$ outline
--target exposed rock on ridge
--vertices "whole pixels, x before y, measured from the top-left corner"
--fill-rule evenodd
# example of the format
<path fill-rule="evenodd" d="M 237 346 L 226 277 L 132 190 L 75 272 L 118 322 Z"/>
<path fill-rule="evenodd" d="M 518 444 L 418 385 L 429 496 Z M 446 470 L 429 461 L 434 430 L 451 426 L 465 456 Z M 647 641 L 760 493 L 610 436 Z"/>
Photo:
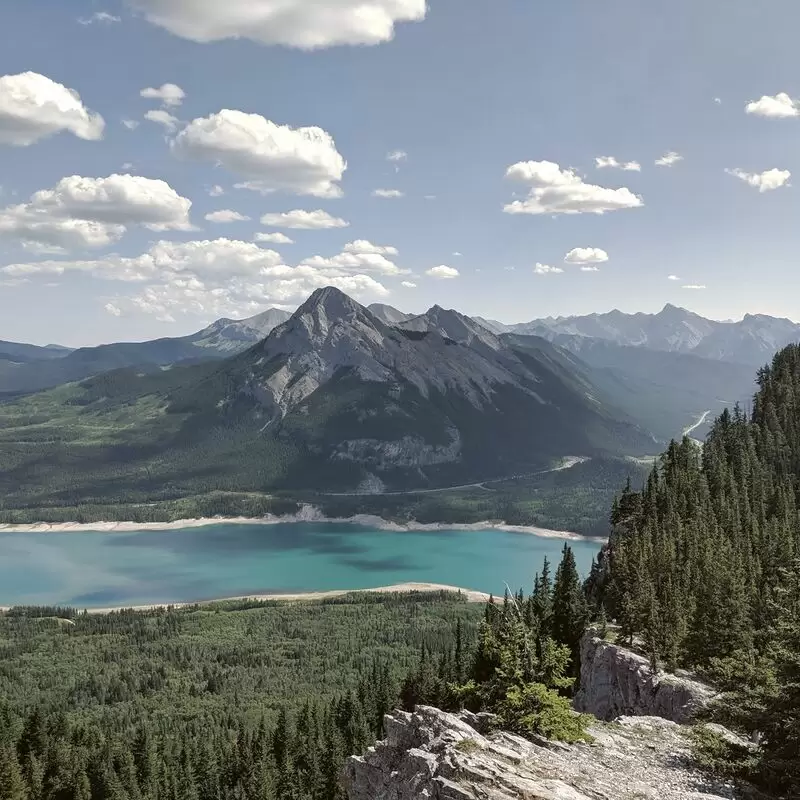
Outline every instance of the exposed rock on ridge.
<path fill-rule="evenodd" d="M 637 715 L 661 717 L 679 723 L 688 722 L 697 711 L 711 700 L 714 694 L 711 688 L 683 674 L 653 673 L 647 659 L 621 646 L 609 643 L 598 637 L 596 631 L 590 630 L 585 633 L 581 643 L 581 673 L 580 688 L 573 703 L 578 711 L 589 713 L 603 720 L 611 720 L 622 715 Z"/>
<path fill-rule="evenodd" d="M 677 724 L 655 717 L 621 717 L 613 727 L 599 723 L 589 731 L 595 736 L 595 744 L 566 745 L 546 742 L 534 743 L 505 731 L 482 735 L 475 726 L 481 727 L 475 715 L 452 715 L 431 707 L 419 706 L 413 714 L 398 711 L 385 717 L 386 738 L 362 756 L 350 758 L 342 778 L 349 800 L 632 800 L 705 800 L 736 797 L 729 785 L 709 785 L 692 766 L 689 745 Z"/>

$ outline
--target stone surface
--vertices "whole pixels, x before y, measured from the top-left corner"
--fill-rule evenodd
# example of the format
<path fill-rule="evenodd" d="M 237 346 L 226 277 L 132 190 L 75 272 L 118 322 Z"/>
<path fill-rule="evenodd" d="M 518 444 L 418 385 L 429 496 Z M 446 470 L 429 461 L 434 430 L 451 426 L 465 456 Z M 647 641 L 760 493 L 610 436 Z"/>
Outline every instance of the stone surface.
<path fill-rule="evenodd" d="M 581 641 L 581 667 L 580 688 L 576 695 L 574 705 L 578 711 L 592 714 L 600 719 L 611 720 L 622 715 L 637 715 L 661 717 L 679 723 L 687 722 L 714 697 L 714 691 L 709 686 L 693 679 L 685 673 L 679 676 L 661 672 L 653 673 L 646 658 L 623 647 L 605 641 L 597 636 L 596 631 L 589 629 Z"/>
<path fill-rule="evenodd" d="M 398 711 L 385 717 L 386 738 L 362 756 L 349 758 L 342 778 L 349 800 L 713 800 L 737 797 L 730 785 L 711 785 L 692 765 L 690 747 L 682 727 L 661 717 L 623 717 L 611 725 L 599 722 L 589 730 L 595 738 L 594 744 L 534 743 L 501 730 L 484 736 L 466 721 L 478 721 L 475 715 L 458 716 L 420 705 L 413 714 Z"/>

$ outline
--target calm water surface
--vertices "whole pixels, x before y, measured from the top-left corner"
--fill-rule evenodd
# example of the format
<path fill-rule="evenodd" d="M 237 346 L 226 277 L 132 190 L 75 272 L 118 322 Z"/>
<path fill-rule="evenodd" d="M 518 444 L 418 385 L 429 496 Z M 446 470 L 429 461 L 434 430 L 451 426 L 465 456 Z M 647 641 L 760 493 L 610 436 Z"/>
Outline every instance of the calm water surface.
<path fill-rule="evenodd" d="M 215 525 L 167 531 L 92 532 L 0 534 L 0 605 L 31 604 L 63 604 L 84 608 L 194 601 L 251 594 L 367 588 L 405 582 L 431 582 L 501 593 L 505 586 L 530 589 L 535 572 L 540 570 L 545 556 L 557 565 L 564 540 L 494 530 L 415 532 L 391 532 L 350 524 L 320 523 L 289 523 L 272 525 Z M 585 575 L 600 546 L 596 542 L 570 541 L 580 570 Z"/>

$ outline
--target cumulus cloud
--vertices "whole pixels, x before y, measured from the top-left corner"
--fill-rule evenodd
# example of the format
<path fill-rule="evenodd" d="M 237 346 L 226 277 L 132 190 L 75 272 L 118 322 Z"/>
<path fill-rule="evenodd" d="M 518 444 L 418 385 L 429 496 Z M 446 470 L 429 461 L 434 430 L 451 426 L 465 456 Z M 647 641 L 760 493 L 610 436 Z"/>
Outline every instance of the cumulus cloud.
<path fill-rule="evenodd" d="M 372 193 L 372 197 L 385 198 L 400 198 L 404 196 L 404 192 L 394 189 L 375 189 Z"/>
<path fill-rule="evenodd" d="M 309 50 L 341 45 L 375 45 L 392 39 L 398 23 L 420 21 L 426 17 L 426 0 L 339 0 L 335 3 L 318 3 L 305 0 L 228 0 L 224 3 L 213 0 L 128 0 L 129 4 L 143 13 L 149 21 L 180 37 L 203 43 L 235 38 L 246 38 L 265 45 L 280 45 Z"/>
<path fill-rule="evenodd" d="M 227 209 L 222 209 L 206 214 L 204 219 L 210 222 L 223 224 L 241 221 L 250 221 L 251 218 L 233 210 Z"/>
<path fill-rule="evenodd" d="M 221 196 L 225 194 L 225 190 L 222 186 L 218 185 L 214 185 L 208 189 L 208 194 L 212 197 L 216 197 Z"/>
<path fill-rule="evenodd" d="M 401 284 L 402 287 L 412 289 L 417 288 L 417 284 L 413 282 L 409 281 L 402 281 Z"/>
<path fill-rule="evenodd" d="M 684 157 L 675 151 L 670 151 L 665 154 L 654 162 L 656 166 L 670 167 L 684 160 Z"/>
<path fill-rule="evenodd" d="M 613 168 L 620 169 L 626 171 L 641 171 L 641 165 L 638 161 L 621 162 L 613 156 L 600 156 L 595 159 L 596 169 Z"/>
<path fill-rule="evenodd" d="M 759 100 L 749 102 L 745 108 L 746 113 L 769 118 L 787 118 L 800 116 L 800 100 L 794 99 L 784 92 L 780 92 L 774 96 L 763 95 Z"/>
<path fill-rule="evenodd" d="M 104 24 L 112 24 L 121 22 L 121 17 L 113 15 L 107 12 L 99 11 L 88 17 L 78 19 L 78 22 L 82 25 L 86 26 L 97 23 Z"/>
<path fill-rule="evenodd" d="M 460 273 L 457 269 L 446 265 L 440 265 L 427 270 L 425 274 L 436 279 L 453 279 L 459 277 Z"/>
<path fill-rule="evenodd" d="M 257 114 L 250 114 L 235 110 L 225 109 L 208 117 L 195 119 L 177 135 L 172 144 L 173 153 L 181 157 L 214 163 L 246 179 L 236 186 L 267 193 L 279 191 L 330 198 L 342 196 L 339 184 L 347 167 L 330 134 L 318 127 L 293 128 L 275 123 Z"/>
<path fill-rule="evenodd" d="M 706 285 L 698 284 L 687 284 L 682 286 L 683 289 L 692 290 L 703 290 L 707 288 Z"/>
<path fill-rule="evenodd" d="M 129 130 L 134 130 L 138 127 L 140 123 L 136 120 L 127 119 L 123 119 L 121 124 Z"/>
<path fill-rule="evenodd" d="M 358 265 L 320 263 L 316 266 L 304 263 L 294 267 L 286 265 L 276 251 L 262 248 L 254 243 L 222 239 L 184 242 L 160 241 L 140 256 L 126 257 L 113 254 L 96 260 L 71 261 L 67 260 L 14 264 L 0 268 L 0 274 L 16 279 L 53 275 L 86 274 L 101 280 L 139 283 L 143 286 L 133 297 L 117 297 L 112 304 L 121 311 L 140 311 L 164 320 L 174 320 L 179 314 L 191 314 L 221 316 L 254 312 L 266 305 L 284 305 L 302 301 L 316 288 L 333 285 L 358 298 L 376 299 L 388 296 L 386 288 Z"/>
<path fill-rule="evenodd" d="M 667 279 L 671 281 L 680 281 L 681 279 L 679 276 L 672 274 L 668 276 L 667 275 Z"/>
<path fill-rule="evenodd" d="M 84 106 L 78 93 L 43 75 L 31 71 L 23 73 L 0 77 L 0 144 L 16 146 L 27 146 L 65 130 L 84 140 L 97 140 L 102 139 L 105 123 L 102 117 Z"/>
<path fill-rule="evenodd" d="M 254 239 L 257 242 L 276 244 L 280 245 L 281 244 L 285 245 L 294 244 L 294 240 L 293 240 L 284 234 L 279 232 L 275 233 L 266 233 L 260 232 L 255 234 Z"/>
<path fill-rule="evenodd" d="M 388 161 L 394 162 L 398 162 L 407 160 L 408 156 L 407 152 L 400 150 L 394 150 L 387 153 L 386 157 Z"/>
<path fill-rule="evenodd" d="M 573 214 L 588 213 L 603 214 L 607 212 L 643 206 L 642 200 L 626 188 L 611 189 L 586 183 L 574 170 L 561 168 L 557 163 L 546 161 L 528 161 L 515 164 L 509 167 L 506 173 L 507 178 L 526 184 L 530 187 L 528 198 L 523 201 L 517 200 L 505 206 L 503 212 L 511 214 Z"/>
<path fill-rule="evenodd" d="M 301 229 L 310 230 L 331 229 L 348 227 L 350 223 L 343 219 L 334 217 L 324 210 L 309 211 L 296 209 L 291 211 L 279 213 L 267 213 L 261 217 L 261 222 L 264 226 L 288 229 Z"/>
<path fill-rule="evenodd" d="M 608 253 L 604 250 L 599 248 L 585 247 L 579 247 L 573 249 L 566 254 L 564 261 L 571 264 L 593 264 L 607 262 L 609 259 Z"/>
<path fill-rule="evenodd" d="M 533 268 L 533 272 L 538 275 L 563 273 L 563 269 L 556 266 L 552 266 L 545 264 L 537 262 Z"/>
<path fill-rule="evenodd" d="M 54 188 L 36 192 L 27 203 L 13 205 L 0 210 L 0 234 L 21 242 L 24 246 L 46 252 L 77 248 L 103 247 L 118 241 L 130 226 L 140 225 L 154 231 L 192 229 L 188 218 L 192 202 L 181 196 L 167 182 L 136 176 L 114 174 L 105 178 L 90 178 L 75 176 L 62 178 Z"/>
<path fill-rule="evenodd" d="M 119 317 L 123 314 L 121 310 L 115 303 L 110 302 L 105 304 L 104 308 L 106 312 L 113 316 Z"/>
<path fill-rule="evenodd" d="M 580 267 L 580 270 L 584 272 L 598 272 L 599 268 L 595 265 L 584 265 Z"/>
<path fill-rule="evenodd" d="M 146 112 L 144 118 L 150 121 L 162 125 L 167 131 L 171 133 L 176 131 L 179 124 L 179 119 L 165 109 L 153 109 Z"/>
<path fill-rule="evenodd" d="M 344 245 L 343 252 L 348 253 L 385 255 L 397 256 L 398 252 L 397 248 L 390 246 L 386 246 L 376 245 L 367 240 L 356 240 Z"/>
<path fill-rule="evenodd" d="M 155 99 L 160 101 L 165 107 L 176 107 L 181 105 L 186 96 L 184 90 L 178 85 L 171 83 L 165 83 L 161 87 L 155 88 L 151 87 L 140 90 L 140 96 L 147 99 Z"/>
<path fill-rule="evenodd" d="M 774 168 L 760 173 L 750 173 L 738 168 L 724 170 L 726 173 L 738 178 L 746 183 L 750 186 L 756 188 L 762 193 L 780 188 L 787 185 L 792 173 L 788 170 L 782 170 Z"/>

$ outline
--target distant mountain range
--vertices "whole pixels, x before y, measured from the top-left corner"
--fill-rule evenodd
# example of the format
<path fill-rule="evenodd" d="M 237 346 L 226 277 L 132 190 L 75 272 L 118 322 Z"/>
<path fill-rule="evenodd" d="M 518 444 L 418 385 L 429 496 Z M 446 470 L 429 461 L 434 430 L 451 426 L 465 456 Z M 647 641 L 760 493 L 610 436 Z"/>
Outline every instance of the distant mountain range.
<path fill-rule="evenodd" d="M 505 325 L 496 321 L 476 318 L 496 333 L 513 333 L 540 336 L 579 353 L 583 351 L 588 340 L 602 340 L 618 345 L 670 352 L 687 353 L 710 359 L 759 366 L 769 361 L 776 352 L 788 344 L 800 340 L 800 325 L 789 320 L 762 315 L 747 315 L 739 322 L 722 322 L 707 319 L 682 308 L 669 304 L 656 314 L 637 313 L 628 314 L 615 310 L 607 313 L 567 317 L 545 318 L 514 325 Z"/>
<path fill-rule="evenodd" d="M 158 367 L 213 358 L 224 358 L 243 350 L 264 338 L 271 330 L 288 319 L 292 315 L 279 309 L 270 309 L 253 317 L 239 321 L 221 318 L 206 328 L 185 337 L 165 338 L 138 343 L 115 343 L 72 350 L 55 346 L 41 347 L 0 341 L 0 394 L 17 394 L 41 390 L 72 381 L 77 381 L 106 371 L 127 367 Z"/>

